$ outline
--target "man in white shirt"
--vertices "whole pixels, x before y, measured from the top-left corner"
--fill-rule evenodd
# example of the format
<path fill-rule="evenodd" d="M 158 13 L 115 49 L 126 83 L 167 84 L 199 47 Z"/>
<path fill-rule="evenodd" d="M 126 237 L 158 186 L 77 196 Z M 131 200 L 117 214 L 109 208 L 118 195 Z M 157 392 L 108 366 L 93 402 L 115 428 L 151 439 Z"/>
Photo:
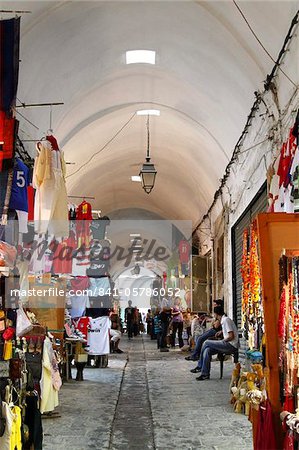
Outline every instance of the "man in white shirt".
<path fill-rule="evenodd" d="M 219 340 L 206 340 L 202 347 L 200 356 L 197 367 L 193 369 L 194 373 L 197 372 L 201 372 L 201 375 L 195 379 L 200 381 L 205 380 L 210 378 L 210 374 L 211 356 L 220 352 L 226 354 L 232 354 L 238 350 L 239 344 L 238 331 L 236 326 L 232 319 L 231 319 L 224 314 L 224 310 L 222 306 L 216 306 L 214 309 L 215 318 L 221 322 L 223 337 L 223 339 Z M 219 337 L 220 333 L 216 333 L 215 338 Z"/>

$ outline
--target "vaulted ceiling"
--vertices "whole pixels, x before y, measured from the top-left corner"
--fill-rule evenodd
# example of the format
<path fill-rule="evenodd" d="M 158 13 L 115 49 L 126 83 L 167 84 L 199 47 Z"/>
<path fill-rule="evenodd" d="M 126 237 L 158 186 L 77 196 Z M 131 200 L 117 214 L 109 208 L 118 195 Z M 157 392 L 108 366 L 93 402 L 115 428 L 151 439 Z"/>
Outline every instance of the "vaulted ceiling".
<path fill-rule="evenodd" d="M 120 210 L 141 209 L 167 219 L 190 219 L 195 224 L 206 211 L 212 200 L 254 100 L 254 91 L 262 88 L 263 82 L 273 63 L 251 33 L 233 2 L 221 1 L 194 2 L 190 1 L 138 2 L 115 1 L 17 2 L 1 2 L 5 9 L 29 9 L 32 13 L 23 15 L 21 25 L 21 60 L 18 98 L 24 103 L 64 102 L 63 106 L 53 108 L 53 130 L 65 153 L 66 160 L 76 164 L 68 165 L 67 185 L 70 194 L 96 196 L 92 207 L 101 209 L 105 214 L 116 213 Z M 271 55 L 276 58 L 297 8 L 297 2 L 241 1 L 239 5 L 257 35 Z M 146 116 L 134 116 L 135 110 L 157 108 L 162 115 L 150 119 L 151 155 L 158 171 L 155 188 L 150 195 L 145 194 L 139 183 L 131 182 L 130 175 L 138 175 L 140 166 L 144 160 L 146 147 Z M 38 130 L 20 117 L 20 137 L 24 139 L 39 139 L 49 127 L 49 107 L 18 110 L 36 126 Z M 156 64 L 125 64 L 125 51 L 136 49 L 156 50 Z M 103 149 L 105 145 L 129 121 L 123 130 Z M 27 143 L 27 148 L 34 153 L 34 144 Z"/>

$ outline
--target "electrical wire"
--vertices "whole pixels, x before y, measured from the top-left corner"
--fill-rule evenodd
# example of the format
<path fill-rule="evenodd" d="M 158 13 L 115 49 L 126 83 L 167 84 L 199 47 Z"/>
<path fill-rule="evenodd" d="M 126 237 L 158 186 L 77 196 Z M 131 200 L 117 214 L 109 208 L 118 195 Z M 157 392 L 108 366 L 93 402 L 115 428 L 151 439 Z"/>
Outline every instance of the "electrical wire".
<path fill-rule="evenodd" d="M 36 130 L 40 130 L 39 127 L 38 127 L 32 122 L 23 115 L 17 110 L 16 109 L 16 114 L 20 115 L 23 119 L 33 126 Z"/>
<path fill-rule="evenodd" d="M 215 192 L 213 200 L 207 212 L 201 219 L 193 231 L 193 236 L 206 219 L 210 219 L 210 215 L 218 199 L 222 192 L 224 186 L 225 186 L 230 175 L 231 170 L 233 170 L 233 165 L 236 160 L 238 155 L 240 152 L 249 128 L 250 128 L 255 115 L 259 108 L 265 94 L 270 88 L 272 81 L 275 76 L 284 55 L 288 49 L 288 46 L 293 36 L 292 33 L 298 23 L 299 11 L 295 15 L 290 26 L 277 60 L 270 74 L 268 75 L 264 84 L 264 89 L 263 93 L 255 92 L 256 99 L 248 116 L 245 126 L 237 143 L 235 146 L 231 159 L 226 167 L 225 172 L 221 180 L 220 185 L 216 192 Z M 299 86 L 295 85 L 295 91 L 297 92 Z M 292 98 L 293 100 L 294 95 L 293 93 Z"/>
<path fill-rule="evenodd" d="M 245 15 L 235 0 L 233 0 L 233 2 L 236 7 L 246 23 L 251 32 L 257 41 L 275 65 L 277 62 L 272 56 L 266 48 L 255 32 L 247 19 Z M 295 87 L 297 86 L 295 82 L 288 76 L 280 66 L 278 66 L 278 68 L 285 76 Z"/>
<path fill-rule="evenodd" d="M 87 165 L 92 161 L 94 157 L 101 153 L 110 143 L 114 141 L 114 140 L 128 125 L 135 116 L 136 114 L 136 112 L 133 113 L 133 114 L 125 124 L 114 134 L 112 138 L 111 138 L 105 143 L 103 147 L 101 147 L 98 151 L 91 155 L 91 156 L 88 161 L 87 161 L 83 164 L 75 171 L 71 174 L 65 177 L 68 178 L 69 178 L 78 173 L 81 169 Z"/>

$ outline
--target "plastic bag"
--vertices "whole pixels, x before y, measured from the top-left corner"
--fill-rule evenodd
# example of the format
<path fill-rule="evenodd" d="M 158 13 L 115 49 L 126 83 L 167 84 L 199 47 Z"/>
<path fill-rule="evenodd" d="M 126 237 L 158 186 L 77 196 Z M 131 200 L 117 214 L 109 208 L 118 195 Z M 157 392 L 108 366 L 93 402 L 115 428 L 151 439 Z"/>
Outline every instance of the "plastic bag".
<path fill-rule="evenodd" d="M 16 336 L 18 337 L 26 335 L 28 332 L 32 330 L 33 326 L 31 322 L 28 318 L 22 306 L 23 305 L 20 305 L 18 310 L 17 311 L 17 317 L 16 332 Z"/>

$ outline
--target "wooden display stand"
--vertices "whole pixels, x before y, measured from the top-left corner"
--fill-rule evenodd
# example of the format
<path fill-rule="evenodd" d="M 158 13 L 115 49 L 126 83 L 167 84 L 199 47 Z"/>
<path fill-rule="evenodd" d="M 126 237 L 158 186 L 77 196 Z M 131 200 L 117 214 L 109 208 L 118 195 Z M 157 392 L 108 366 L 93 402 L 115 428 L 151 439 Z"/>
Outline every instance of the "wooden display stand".
<path fill-rule="evenodd" d="M 261 275 L 266 346 L 266 365 L 269 371 L 269 375 L 267 387 L 268 397 L 272 406 L 275 418 L 275 431 L 279 448 L 282 448 L 282 431 L 279 416 L 282 409 L 280 402 L 279 361 L 278 321 L 280 304 L 279 279 L 279 262 L 283 249 L 290 249 L 294 250 L 299 249 L 299 214 L 273 213 L 265 213 L 257 215 L 258 235 L 260 254 Z"/>

